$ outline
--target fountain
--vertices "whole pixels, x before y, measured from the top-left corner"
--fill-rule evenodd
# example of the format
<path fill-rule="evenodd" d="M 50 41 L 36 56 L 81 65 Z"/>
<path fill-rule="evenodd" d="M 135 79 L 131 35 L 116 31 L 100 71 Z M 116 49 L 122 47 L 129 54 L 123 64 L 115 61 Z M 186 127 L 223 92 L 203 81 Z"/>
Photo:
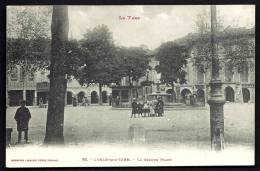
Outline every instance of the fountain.
<path fill-rule="evenodd" d="M 149 101 L 157 99 L 159 97 L 161 97 L 164 103 L 165 107 L 173 108 L 178 107 L 183 107 L 186 105 L 182 103 L 180 103 L 180 85 L 178 79 L 177 82 L 175 85 L 176 91 L 177 100 L 175 103 L 174 101 L 171 94 L 161 92 L 160 86 L 161 84 L 160 77 L 161 79 L 161 75 L 162 74 L 158 73 L 156 75 L 156 80 L 154 81 L 156 86 L 156 91 L 154 91 L 150 94 L 147 94 L 147 100 Z"/>

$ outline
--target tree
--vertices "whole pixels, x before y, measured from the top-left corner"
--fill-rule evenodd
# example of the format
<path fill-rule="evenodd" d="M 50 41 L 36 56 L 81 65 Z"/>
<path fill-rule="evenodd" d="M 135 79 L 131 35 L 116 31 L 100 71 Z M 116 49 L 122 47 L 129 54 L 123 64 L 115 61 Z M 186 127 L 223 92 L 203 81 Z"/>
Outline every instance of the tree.
<path fill-rule="evenodd" d="M 230 40 L 231 39 L 223 39 L 222 41 L 225 48 L 225 57 L 227 64 L 228 62 L 229 69 L 233 71 L 236 67 L 239 74 L 240 73 L 241 73 L 243 69 L 244 64 L 248 62 L 249 62 L 251 67 L 252 66 L 254 65 L 254 60 L 249 60 L 255 58 L 255 48 L 254 41 L 252 41 L 246 36 L 239 36 L 234 39 Z"/>
<path fill-rule="evenodd" d="M 7 14 L 7 28 L 6 57 L 7 75 L 14 69 L 12 68 L 19 66 L 20 70 L 23 74 L 23 98 L 26 99 L 25 93 L 26 87 L 25 83 L 27 79 L 28 74 L 34 74 L 36 70 L 46 68 L 49 64 L 49 55 L 50 41 L 48 40 L 49 34 L 49 30 L 50 22 L 49 24 L 50 11 L 50 7 L 8 7 Z"/>
<path fill-rule="evenodd" d="M 44 142 L 44 144 L 55 144 L 64 143 L 63 129 L 64 123 L 64 113 L 65 97 L 67 85 L 66 74 L 66 68 L 63 64 L 65 63 L 67 54 L 66 49 L 66 44 L 68 40 L 69 23 L 68 18 L 68 6 L 54 6 L 53 9 L 51 29 L 52 40 L 51 45 L 51 51 L 50 78 L 50 84 L 48 109 L 47 113 L 46 132 Z"/>
<path fill-rule="evenodd" d="M 242 28 L 228 28 L 222 32 L 218 32 L 216 42 L 219 45 L 216 47 L 221 47 L 224 49 L 222 53 L 223 54 L 221 59 L 218 58 L 220 64 L 217 69 L 219 70 L 223 69 L 227 70 L 233 74 L 236 70 L 239 74 L 245 69 L 244 65 L 245 67 L 249 62 L 250 68 L 254 68 L 254 58 L 255 51 L 254 53 L 255 48 L 254 41 L 249 40 L 251 36 L 250 31 Z M 207 34 L 200 34 L 200 36 L 195 40 L 193 44 L 194 54 L 193 59 L 193 63 L 201 73 L 205 75 L 205 74 L 211 66 L 212 64 L 209 35 Z M 222 49 L 218 48 L 218 51 Z M 222 67 L 225 65 L 225 68 Z M 241 88 L 242 93 L 242 85 Z"/>
<path fill-rule="evenodd" d="M 255 68 L 255 42 L 251 40 L 250 40 L 248 36 L 236 36 L 235 39 L 223 39 L 222 41 L 223 45 L 225 48 L 225 61 L 227 68 L 233 75 L 236 70 L 239 74 L 240 74 L 249 68 L 252 70 Z M 239 77 L 240 87 L 240 92 L 242 101 L 243 101 L 242 84 L 243 80 Z M 250 65 L 249 66 L 249 67 L 246 66 Z"/>
<path fill-rule="evenodd" d="M 210 52 L 211 47 L 210 46 L 209 35 L 211 31 L 210 14 L 210 12 L 206 10 L 202 10 L 201 12 L 197 14 L 194 24 L 195 29 L 194 29 L 196 32 L 198 37 L 194 44 L 193 44 L 196 50 L 194 54 L 193 60 L 193 64 L 202 75 L 203 73 L 204 79 L 204 83 L 205 83 L 204 87 L 205 95 L 205 104 L 206 102 L 207 91 L 206 84 L 206 74 L 212 63 L 211 62 L 211 50 Z M 223 30 L 224 26 L 223 25 L 223 20 L 221 16 L 218 16 L 216 28 L 216 32 L 219 33 Z"/>
<path fill-rule="evenodd" d="M 47 52 L 49 51 L 50 41 L 47 39 L 49 38 L 51 9 L 48 7 L 8 7 L 7 14 L 7 72 L 15 65 L 25 66 L 26 61 L 29 65 L 28 68 L 34 71 L 39 68 L 40 70 L 44 67 L 48 66 L 49 55 Z"/>
<path fill-rule="evenodd" d="M 187 60 L 188 54 L 188 53 L 187 49 L 183 46 L 181 46 L 171 41 L 161 44 L 160 46 L 157 50 L 156 55 L 160 63 L 156 68 L 157 72 L 161 73 L 161 81 L 166 84 L 171 86 L 173 91 L 172 92 L 172 97 L 174 100 L 174 84 L 179 80 L 181 85 L 182 84 L 186 82 L 186 81 L 185 77 L 186 73 L 183 68 L 187 63 L 186 58 Z"/>
<path fill-rule="evenodd" d="M 120 47 L 118 51 L 118 56 L 121 57 L 121 67 L 120 71 L 123 75 L 124 77 L 128 77 L 130 86 L 130 99 L 132 102 L 132 93 L 133 81 L 137 81 L 142 77 L 146 75 L 147 69 L 150 69 L 149 63 L 150 59 L 150 57 L 148 54 L 147 49 L 145 49 L 142 47 L 132 47 L 128 48 L 124 47 Z"/>
<path fill-rule="evenodd" d="M 118 60 L 116 57 L 116 48 L 114 44 L 112 34 L 109 30 L 107 26 L 103 25 L 100 25 L 91 30 L 86 33 L 81 41 L 81 46 L 87 51 L 89 55 L 86 55 L 84 60 L 82 62 L 84 65 L 81 70 L 81 74 L 77 78 L 81 85 L 89 85 L 94 83 L 99 85 L 99 104 L 102 105 L 102 86 L 111 84 L 109 83 L 117 82 L 121 79 L 117 71 L 118 67 Z"/>
<path fill-rule="evenodd" d="M 210 12 L 205 9 L 202 10 L 197 14 L 195 19 L 194 22 L 194 28 L 195 32 L 201 34 L 201 35 L 209 33 L 211 28 L 210 17 Z M 217 16 L 217 22 L 218 20 L 216 31 L 219 32 L 223 31 L 224 27 L 223 24 L 223 17 L 219 16 Z"/>

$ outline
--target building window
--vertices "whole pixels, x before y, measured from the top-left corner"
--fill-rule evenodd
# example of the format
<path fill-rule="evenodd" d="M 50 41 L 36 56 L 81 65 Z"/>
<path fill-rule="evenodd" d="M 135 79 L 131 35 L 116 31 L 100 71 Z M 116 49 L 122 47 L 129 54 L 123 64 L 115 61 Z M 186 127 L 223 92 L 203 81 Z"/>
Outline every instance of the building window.
<path fill-rule="evenodd" d="M 233 80 L 233 73 L 231 69 L 231 67 L 230 69 L 226 63 L 225 70 L 225 82 L 232 82 Z"/>
<path fill-rule="evenodd" d="M 29 81 L 34 81 L 34 73 L 30 73 L 29 76 Z"/>
<path fill-rule="evenodd" d="M 23 82 L 25 78 L 25 73 L 26 75 L 25 70 L 26 69 L 21 68 L 20 71 L 20 82 Z"/>
<path fill-rule="evenodd" d="M 197 71 L 197 83 L 201 84 L 204 83 L 204 73 L 198 70 Z"/>
<path fill-rule="evenodd" d="M 249 76 L 248 72 L 249 68 L 247 64 L 248 63 L 243 63 L 243 64 L 241 68 L 240 78 L 241 76 L 241 82 L 248 82 L 248 76 Z"/>
<path fill-rule="evenodd" d="M 18 79 L 18 71 L 16 67 L 12 69 L 10 76 L 11 81 L 17 81 Z"/>
<path fill-rule="evenodd" d="M 40 79 L 41 77 L 41 82 L 44 82 L 46 79 L 46 71 L 41 71 L 41 74 Z"/>
<path fill-rule="evenodd" d="M 149 87 L 146 87 L 146 94 L 149 94 Z"/>

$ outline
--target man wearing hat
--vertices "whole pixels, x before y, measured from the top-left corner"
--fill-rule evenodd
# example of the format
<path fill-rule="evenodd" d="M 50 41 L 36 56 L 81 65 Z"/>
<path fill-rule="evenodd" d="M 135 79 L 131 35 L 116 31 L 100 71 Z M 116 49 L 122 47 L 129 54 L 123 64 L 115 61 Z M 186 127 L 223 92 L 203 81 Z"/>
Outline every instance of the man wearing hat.
<path fill-rule="evenodd" d="M 15 114 L 14 119 L 15 119 L 17 123 L 18 139 L 18 143 L 21 143 L 21 140 L 22 132 L 24 132 L 24 138 L 27 144 L 28 140 L 28 127 L 29 121 L 31 117 L 31 115 L 29 110 L 26 106 L 25 108 L 26 101 L 24 100 L 22 100 L 21 103 L 21 107 L 18 108 Z"/>

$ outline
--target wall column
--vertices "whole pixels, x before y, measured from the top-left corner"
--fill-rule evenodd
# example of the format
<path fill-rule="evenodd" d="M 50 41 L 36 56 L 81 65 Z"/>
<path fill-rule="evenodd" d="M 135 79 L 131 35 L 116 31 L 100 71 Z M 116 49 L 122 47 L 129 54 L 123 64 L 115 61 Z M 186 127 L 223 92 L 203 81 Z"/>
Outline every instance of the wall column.
<path fill-rule="evenodd" d="M 21 90 L 23 91 L 23 100 L 26 100 L 26 90 L 25 89 Z"/>
<path fill-rule="evenodd" d="M 32 105 L 37 106 L 37 90 L 34 90 L 34 104 Z"/>

